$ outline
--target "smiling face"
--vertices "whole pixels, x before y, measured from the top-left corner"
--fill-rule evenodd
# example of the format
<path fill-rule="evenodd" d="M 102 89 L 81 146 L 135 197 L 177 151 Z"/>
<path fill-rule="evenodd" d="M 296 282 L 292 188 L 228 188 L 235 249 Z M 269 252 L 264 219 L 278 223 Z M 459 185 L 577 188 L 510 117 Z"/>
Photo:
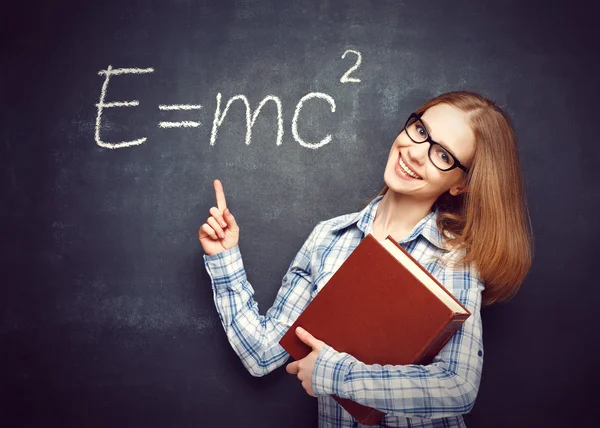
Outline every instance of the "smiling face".
<path fill-rule="evenodd" d="M 438 169 L 430 160 L 428 154 L 430 143 L 426 142 L 420 144 L 414 143 L 403 130 L 395 140 L 391 148 L 384 175 L 384 180 L 389 189 L 397 193 L 413 196 L 423 201 L 429 201 L 432 205 L 439 196 L 449 190 L 451 194 L 456 195 L 465 190 L 463 185 L 465 173 L 458 168 L 445 172 Z M 429 130 L 431 138 L 445 147 L 466 167 L 470 167 L 475 147 L 475 137 L 469 124 L 467 114 L 456 107 L 443 103 L 432 106 L 420 117 Z M 404 171 L 406 167 L 410 170 L 408 174 Z"/>

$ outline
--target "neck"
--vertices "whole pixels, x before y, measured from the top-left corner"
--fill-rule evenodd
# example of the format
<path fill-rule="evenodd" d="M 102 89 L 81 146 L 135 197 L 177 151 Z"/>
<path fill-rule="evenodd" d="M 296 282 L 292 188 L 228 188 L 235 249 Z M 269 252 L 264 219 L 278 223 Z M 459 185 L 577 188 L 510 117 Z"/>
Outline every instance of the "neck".
<path fill-rule="evenodd" d="M 373 228 L 376 233 L 382 236 L 390 235 L 397 240 L 399 240 L 412 231 L 415 225 L 431 211 L 433 204 L 429 201 L 420 201 L 403 194 L 400 194 L 388 189 L 379 203 L 376 212 Z"/>

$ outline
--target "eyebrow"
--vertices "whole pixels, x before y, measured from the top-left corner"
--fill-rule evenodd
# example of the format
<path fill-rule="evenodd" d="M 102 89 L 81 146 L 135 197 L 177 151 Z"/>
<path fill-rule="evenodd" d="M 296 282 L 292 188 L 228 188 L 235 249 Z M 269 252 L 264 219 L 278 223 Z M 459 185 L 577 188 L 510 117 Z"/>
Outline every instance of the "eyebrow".
<path fill-rule="evenodd" d="M 440 140 L 433 140 L 435 141 L 449 151 L 455 156 L 456 156 L 455 151 L 450 149 L 445 142 L 444 142 Z M 427 130 L 431 138 L 430 126 L 429 125 L 421 116 L 421 120 L 427 128 Z"/>

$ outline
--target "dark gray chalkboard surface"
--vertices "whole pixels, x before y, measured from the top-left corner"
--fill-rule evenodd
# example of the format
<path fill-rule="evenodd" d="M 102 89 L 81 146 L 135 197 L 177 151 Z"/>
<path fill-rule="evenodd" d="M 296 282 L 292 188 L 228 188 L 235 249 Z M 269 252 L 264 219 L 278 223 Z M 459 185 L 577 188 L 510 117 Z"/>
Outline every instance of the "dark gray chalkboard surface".
<path fill-rule="evenodd" d="M 486 353 L 482 382 L 475 408 L 464 418 L 470 427 L 582 426 L 596 411 L 599 378 L 597 318 L 600 291 L 595 268 L 599 227 L 599 189 L 597 6 L 551 1 L 275 1 L 88 1 L 14 2 L 3 6 L 0 137 L 1 182 L 0 411 L 3 427 L 316 427 L 317 403 L 283 367 L 260 379 L 248 374 L 228 344 L 215 309 L 197 232 L 214 203 L 213 179 L 223 181 L 229 207 L 241 227 L 240 248 L 262 314 L 270 307 L 289 264 L 317 222 L 361 209 L 381 189 L 388 149 L 408 114 L 431 97 L 457 88 L 476 91 L 496 101 L 513 119 L 518 136 L 536 242 L 534 265 L 515 299 L 483 310 Z M 247 135 L 245 99 L 253 112 L 266 100 Z"/>

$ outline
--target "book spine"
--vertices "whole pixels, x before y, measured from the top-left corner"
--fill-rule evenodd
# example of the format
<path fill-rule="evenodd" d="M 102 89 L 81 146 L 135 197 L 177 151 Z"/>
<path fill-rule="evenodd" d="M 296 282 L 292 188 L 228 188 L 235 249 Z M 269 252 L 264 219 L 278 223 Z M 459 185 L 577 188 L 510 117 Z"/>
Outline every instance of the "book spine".
<path fill-rule="evenodd" d="M 387 239 L 395 246 L 407 256 L 415 265 L 435 282 L 440 288 L 444 292 L 459 305 L 469 314 L 471 313 L 467 309 L 444 285 L 440 283 L 436 277 L 435 277 L 420 263 L 407 251 L 389 234 L 386 239 Z"/>
<path fill-rule="evenodd" d="M 420 354 L 415 360 L 414 364 L 423 365 L 429 364 L 432 360 L 445 345 L 457 330 L 460 329 L 466 318 L 467 317 L 461 316 L 454 319 L 445 326 L 441 331 Z"/>

